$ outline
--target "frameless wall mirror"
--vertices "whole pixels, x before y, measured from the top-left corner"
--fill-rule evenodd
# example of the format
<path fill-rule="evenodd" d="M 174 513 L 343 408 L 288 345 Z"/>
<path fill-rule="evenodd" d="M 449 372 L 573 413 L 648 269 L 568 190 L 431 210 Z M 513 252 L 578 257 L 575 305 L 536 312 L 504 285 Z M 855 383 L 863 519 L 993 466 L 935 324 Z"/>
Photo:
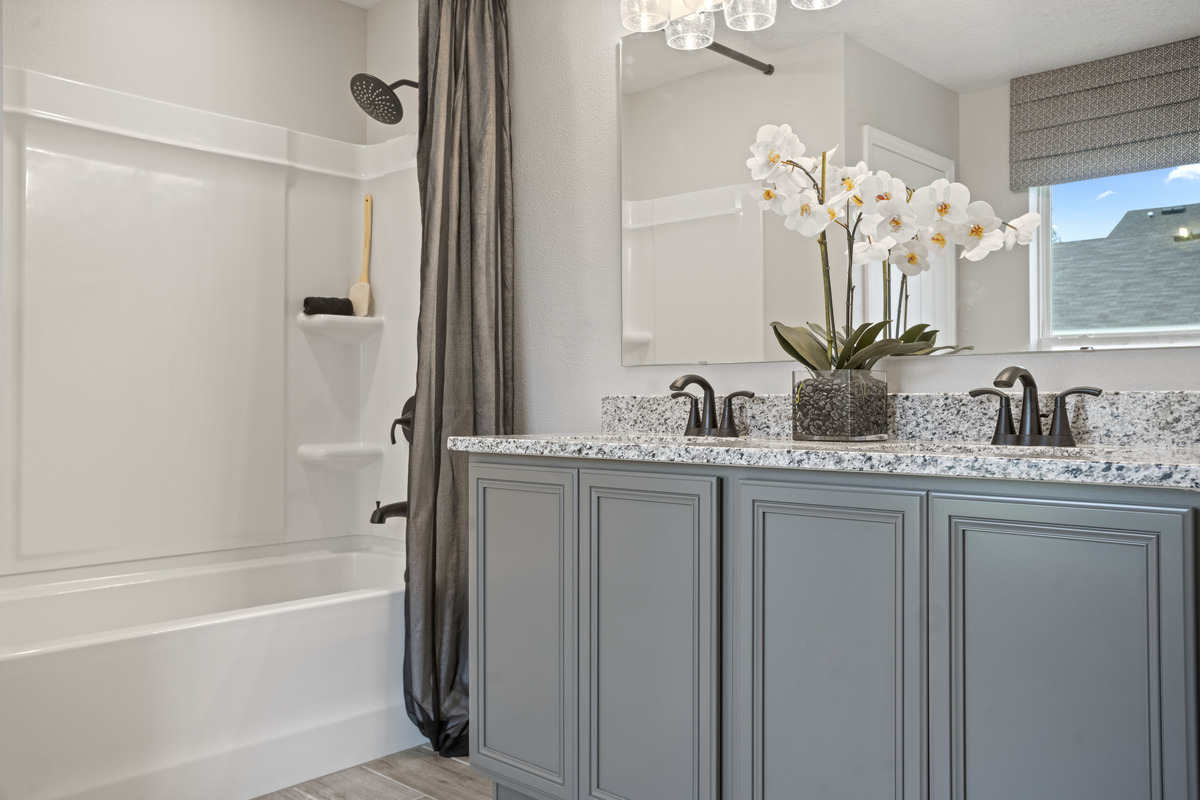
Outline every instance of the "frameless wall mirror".
<path fill-rule="evenodd" d="M 624 365 L 786 360 L 768 325 L 775 320 L 795 326 L 824 319 L 819 259 L 815 242 L 785 228 L 781 216 L 759 210 L 745 162 L 760 125 L 789 123 L 811 154 L 837 146 L 836 162 L 889 170 L 915 188 L 941 175 L 962 182 L 1008 221 L 1044 204 L 1045 192 L 1009 190 L 1009 79 L 1200 36 L 1193 0 L 1152 0 L 1137 9 L 1138 26 L 1128 25 L 1129 8 L 1112 0 L 1051 4 L 1022 0 L 998 6 L 985 0 L 934 0 L 916 5 L 899 0 L 846 0 L 834 8 L 806 12 L 780 1 L 774 26 L 754 32 L 730 31 L 717 13 L 715 41 L 773 67 L 771 75 L 708 50 L 682 51 L 668 47 L 662 32 L 628 34 L 620 43 L 622 174 L 622 355 Z M 1127 192 L 1119 179 L 1094 191 L 1059 189 L 1060 203 L 1040 242 L 976 262 L 946 258 L 912 283 L 909 323 L 925 320 L 941 330 L 938 343 L 971 346 L 977 354 L 1137 343 L 1094 333 L 1052 336 L 1055 313 L 1060 334 L 1079 318 L 1082 296 L 1093 287 L 1076 275 L 1065 281 L 1048 272 L 1052 241 L 1068 236 L 1100 240 L 1132 228 L 1126 220 L 1185 206 L 1164 219 L 1185 219 L 1170 231 L 1180 274 L 1200 276 L 1200 237 L 1188 223 L 1200 206 L 1200 167 L 1180 163 L 1147 189 Z M 1144 293 L 1145 276 L 1128 249 L 1110 249 L 1090 244 L 1091 258 L 1113 264 L 1112 303 Z M 877 320 L 882 299 L 869 274 L 855 277 L 855 305 Z M 1138 312 L 1148 326 L 1175 327 L 1161 304 L 1145 303 Z M 1200 344 L 1179 329 L 1141 344 Z M 843 264 L 844 242 L 831 240 L 831 265 Z M 1048 304 L 1053 281 L 1058 281 L 1056 306 Z"/>

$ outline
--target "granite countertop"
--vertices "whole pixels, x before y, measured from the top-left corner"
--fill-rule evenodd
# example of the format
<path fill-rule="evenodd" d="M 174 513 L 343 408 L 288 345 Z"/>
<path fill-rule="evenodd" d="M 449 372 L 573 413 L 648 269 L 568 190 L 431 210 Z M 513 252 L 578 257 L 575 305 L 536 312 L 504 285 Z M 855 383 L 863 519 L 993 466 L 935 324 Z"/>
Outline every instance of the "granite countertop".
<path fill-rule="evenodd" d="M 600 459 L 637 462 L 684 463 L 878 473 L 950 476 L 1200 489 L 1200 447 L 1141 447 L 1086 445 L 1073 448 L 1029 447 L 1000 447 L 985 443 L 893 440 L 859 443 L 794 442 L 780 439 L 752 438 L 727 439 L 658 434 L 622 433 L 566 435 L 517 435 L 498 437 L 450 437 L 450 450 L 478 453 Z"/>

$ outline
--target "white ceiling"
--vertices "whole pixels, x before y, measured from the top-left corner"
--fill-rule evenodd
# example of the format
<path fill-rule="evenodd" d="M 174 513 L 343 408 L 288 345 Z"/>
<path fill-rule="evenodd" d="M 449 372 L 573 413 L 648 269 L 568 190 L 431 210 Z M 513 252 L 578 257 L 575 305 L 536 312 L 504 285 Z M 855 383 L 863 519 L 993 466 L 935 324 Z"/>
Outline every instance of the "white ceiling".
<path fill-rule="evenodd" d="M 365 9 L 369 10 L 379 4 L 383 0 L 342 0 L 343 2 Z"/>
<path fill-rule="evenodd" d="M 729 31 L 718 12 L 716 41 L 767 62 L 772 52 L 840 32 L 959 93 L 999 84 L 1011 78 L 1106 57 L 1200 35 L 1200 0 L 984 0 L 846 0 L 830 10 L 806 11 L 793 8 L 788 0 L 779 0 L 776 22 L 770 29 L 754 32 Z M 714 53 L 687 53 L 668 49 L 663 32 L 626 36 L 625 48 L 636 49 L 640 66 L 626 92 L 664 83 L 664 72 L 677 78 L 730 63 Z"/>

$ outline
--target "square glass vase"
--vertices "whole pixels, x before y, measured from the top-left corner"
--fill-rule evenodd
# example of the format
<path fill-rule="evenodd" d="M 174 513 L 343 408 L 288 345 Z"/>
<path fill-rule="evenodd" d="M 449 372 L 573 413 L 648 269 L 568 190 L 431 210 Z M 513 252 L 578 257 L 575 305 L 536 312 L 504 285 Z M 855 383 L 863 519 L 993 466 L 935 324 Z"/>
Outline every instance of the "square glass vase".
<path fill-rule="evenodd" d="M 879 370 L 843 370 L 825 371 L 794 370 L 792 378 L 792 428 L 794 441 L 867 441 L 882 440 L 888 437 L 886 372 Z"/>

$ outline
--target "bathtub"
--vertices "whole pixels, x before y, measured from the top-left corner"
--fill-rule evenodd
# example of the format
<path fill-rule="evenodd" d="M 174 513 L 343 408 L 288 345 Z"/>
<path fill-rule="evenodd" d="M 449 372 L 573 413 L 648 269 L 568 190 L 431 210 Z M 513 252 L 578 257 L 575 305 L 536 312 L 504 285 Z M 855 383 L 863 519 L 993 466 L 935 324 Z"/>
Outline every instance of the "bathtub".
<path fill-rule="evenodd" d="M 244 800 L 421 743 L 422 739 L 405 715 L 402 690 L 404 558 L 395 547 L 384 545 L 352 549 L 327 549 L 53 581 L 32 586 L 0 586 L 0 800 Z"/>

